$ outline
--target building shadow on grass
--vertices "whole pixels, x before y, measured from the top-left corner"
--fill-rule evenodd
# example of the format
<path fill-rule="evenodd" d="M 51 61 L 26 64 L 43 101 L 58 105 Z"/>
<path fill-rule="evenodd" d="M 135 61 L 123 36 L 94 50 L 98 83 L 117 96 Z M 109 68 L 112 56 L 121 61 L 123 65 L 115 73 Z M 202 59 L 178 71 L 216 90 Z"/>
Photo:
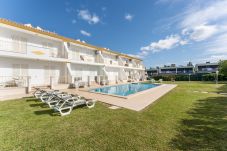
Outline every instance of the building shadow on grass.
<path fill-rule="evenodd" d="M 192 109 L 187 113 L 191 116 L 187 119 L 183 119 L 181 122 L 179 133 L 170 143 L 174 150 L 178 149 L 181 150 L 227 150 L 227 97 L 211 97 L 204 100 L 198 100 L 193 109 Z"/>

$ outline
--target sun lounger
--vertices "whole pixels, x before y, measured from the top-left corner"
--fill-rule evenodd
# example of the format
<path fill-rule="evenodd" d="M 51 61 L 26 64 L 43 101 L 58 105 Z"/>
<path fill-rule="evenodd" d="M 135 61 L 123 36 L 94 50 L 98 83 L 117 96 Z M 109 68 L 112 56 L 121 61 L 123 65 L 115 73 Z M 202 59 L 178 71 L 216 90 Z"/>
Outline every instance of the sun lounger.
<path fill-rule="evenodd" d="M 64 92 L 60 92 L 59 90 L 55 90 L 53 91 L 48 91 L 42 94 L 40 98 L 41 101 L 45 103 L 52 99 L 54 96 L 55 95 L 63 95 L 61 96 L 66 95 L 68 94 Z"/>
<path fill-rule="evenodd" d="M 77 95 L 65 93 L 66 92 L 60 92 L 59 90 L 47 91 L 42 90 L 38 88 L 37 87 L 35 93 L 34 91 L 34 95 L 37 99 L 38 98 L 44 103 L 48 104 L 48 106 L 61 114 L 61 116 L 67 115 L 71 113 L 72 109 L 75 107 L 84 105 L 88 107 L 89 108 L 93 108 L 95 105 L 95 101 L 91 99 L 87 99 L 83 97 Z"/>
<path fill-rule="evenodd" d="M 43 90 L 39 88 L 34 88 L 36 89 L 33 94 L 35 98 L 40 98 L 42 94 L 46 92 L 46 91 Z"/>
<path fill-rule="evenodd" d="M 72 109 L 75 107 L 84 105 L 88 107 L 88 108 L 92 108 L 96 105 L 95 104 L 96 101 L 90 99 L 86 99 L 82 97 L 78 96 L 74 96 L 76 97 L 66 98 L 62 98 L 58 97 L 55 99 L 59 100 L 57 104 L 53 107 L 53 109 L 61 114 L 61 116 L 67 115 L 71 113 Z"/>
<path fill-rule="evenodd" d="M 50 97 L 45 103 L 47 103 L 50 108 L 53 108 L 59 101 L 58 97 L 65 99 L 76 97 L 77 97 L 77 95 L 64 93 L 60 93 L 62 94 L 55 94 Z"/>

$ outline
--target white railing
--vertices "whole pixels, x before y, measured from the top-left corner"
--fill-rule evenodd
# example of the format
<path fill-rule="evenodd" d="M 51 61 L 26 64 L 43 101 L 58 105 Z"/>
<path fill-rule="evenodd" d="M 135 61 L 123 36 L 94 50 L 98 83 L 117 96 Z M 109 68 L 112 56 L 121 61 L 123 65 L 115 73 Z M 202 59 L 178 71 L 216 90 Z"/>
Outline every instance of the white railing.
<path fill-rule="evenodd" d="M 27 85 L 28 76 L 0 76 L 0 88 L 16 87 L 26 87 Z"/>
<path fill-rule="evenodd" d="M 58 47 L 54 48 L 50 48 L 41 46 L 34 44 L 32 44 L 24 42 L 10 41 L 4 40 L 0 40 L 0 51 L 14 52 L 15 53 L 28 54 L 30 52 L 34 54 L 41 55 L 43 55 L 55 58 L 66 58 L 65 53 L 61 52 Z M 62 51 L 64 51 L 63 49 Z"/>
<path fill-rule="evenodd" d="M 104 63 L 108 65 L 116 65 L 114 66 L 119 65 L 118 61 L 115 60 L 105 59 Z"/>
<path fill-rule="evenodd" d="M 0 51 L 6 51 L 10 52 L 19 53 L 26 54 L 27 52 L 27 44 L 23 42 L 12 42 L 4 40 L 0 40 Z"/>
<path fill-rule="evenodd" d="M 92 63 L 103 63 L 104 62 L 102 58 L 100 57 L 102 56 L 96 55 L 92 56 L 90 55 L 82 54 L 78 55 L 80 54 L 75 55 L 71 53 L 70 52 L 69 58 L 73 60 L 78 61 Z"/>

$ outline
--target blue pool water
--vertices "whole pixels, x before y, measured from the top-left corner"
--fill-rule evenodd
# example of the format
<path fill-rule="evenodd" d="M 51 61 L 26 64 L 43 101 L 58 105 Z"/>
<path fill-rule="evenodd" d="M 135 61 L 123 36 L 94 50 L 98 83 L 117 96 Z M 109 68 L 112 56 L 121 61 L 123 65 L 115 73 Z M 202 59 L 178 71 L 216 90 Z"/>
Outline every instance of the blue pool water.
<path fill-rule="evenodd" d="M 143 83 L 131 83 L 129 84 L 125 84 L 112 86 L 108 86 L 99 88 L 91 89 L 90 92 L 95 92 L 108 94 L 122 96 L 126 96 L 149 89 L 159 86 L 160 85 L 155 84 Z"/>

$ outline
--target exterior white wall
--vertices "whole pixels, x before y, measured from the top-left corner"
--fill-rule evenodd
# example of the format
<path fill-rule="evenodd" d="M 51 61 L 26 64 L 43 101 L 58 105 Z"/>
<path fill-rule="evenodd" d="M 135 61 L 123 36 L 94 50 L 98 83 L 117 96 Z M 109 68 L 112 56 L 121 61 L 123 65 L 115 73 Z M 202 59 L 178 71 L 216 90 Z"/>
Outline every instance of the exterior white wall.
<path fill-rule="evenodd" d="M 87 82 L 88 82 L 88 76 L 90 76 L 91 83 L 92 82 L 96 81 L 95 80 L 95 76 L 100 75 L 99 72 L 100 74 L 100 67 L 96 66 L 91 66 L 76 64 L 71 64 L 72 76 L 75 77 L 82 77 L 82 81 Z"/>
<path fill-rule="evenodd" d="M 120 69 L 116 68 L 113 68 L 107 67 L 106 70 L 108 74 L 108 80 L 111 82 L 116 82 L 117 78 L 116 80 L 117 77 L 119 80 L 119 75 Z"/>
<path fill-rule="evenodd" d="M 111 55 L 106 53 L 103 53 L 104 61 L 105 64 L 110 65 L 119 65 L 117 58 L 115 55 Z"/>
<path fill-rule="evenodd" d="M 31 83 L 33 86 L 42 85 L 49 85 L 50 83 L 50 79 L 51 75 L 53 77 L 53 81 L 54 83 L 58 83 L 64 81 L 65 75 L 65 68 L 64 64 L 60 63 L 43 61 L 33 60 L 24 60 L 20 59 L 4 58 L 0 57 L 0 78 L 8 77 L 25 76 L 30 76 L 31 78 Z M 27 66 L 27 70 L 26 74 L 21 74 L 19 71 L 17 76 L 16 74 L 15 76 L 15 65 L 20 65 L 18 66 L 20 67 L 17 66 L 17 70 L 20 70 L 21 64 L 23 69 L 23 66 Z"/>
<path fill-rule="evenodd" d="M 5 27 L 0 27 L 0 50 L 5 51 L 10 51 L 14 52 L 27 54 L 30 56 L 37 56 L 51 57 L 60 58 L 64 57 L 65 53 L 64 51 L 62 42 L 48 39 L 43 37 L 38 36 L 34 34 L 22 33 L 24 32 L 16 31 L 11 29 L 3 28 Z"/>
<path fill-rule="evenodd" d="M 130 67 L 135 67 L 139 68 L 143 66 L 141 61 L 134 61 L 130 63 L 126 58 L 122 57 L 123 63 L 119 64 L 120 60 L 117 58 L 116 54 L 112 54 L 109 52 L 103 52 L 97 55 L 95 50 L 84 46 L 70 43 L 69 49 L 69 53 L 66 53 L 63 41 L 52 38 L 48 38 L 39 34 L 27 32 L 14 28 L 7 28 L 4 26 L 0 26 L 0 51 L 2 52 L 6 51 L 15 52 L 15 54 L 22 53 L 29 58 L 24 59 L 20 59 L 15 57 L 11 58 L 13 56 L 1 57 L 0 55 L 0 77 L 11 77 L 15 76 L 15 69 L 15 68 L 19 68 L 16 71 L 18 74 L 17 76 L 31 76 L 31 83 L 33 86 L 40 85 L 49 85 L 51 76 L 53 77 L 54 83 L 58 83 L 67 82 L 67 79 L 71 79 L 71 77 L 82 77 L 83 82 L 88 82 L 88 75 L 90 78 L 91 82 L 95 82 L 95 77 L 99 75 L 102 76 L 108 75 L 108 80 L 115 83 L 117 76 L 119 80 L 125 80 L 129 75 L 129 69 L 119 68 L 115 66 L 123 66 L 128 62 Z M 79 61 L 85 63 L 89 63 L 86 65 L 71 63 L 71 60 Z M 35 60 L 35 58 L 39 58 L 44 59 L 41 57 L 46 57 L 50 60 L 54 60 L 55 61 L 49 61 Z M 93 63 L 103 63 L 103 66 L 91 65 Z M 70 72 L 68 74 L 67 64 L 71 64 L 70 68 Z M 52 58 L 66 58 L 70 60 L 58 59 L 55 60 Z M 138 74 L 142 75 L 143 71 L 142 73 L 135 69 Z M 105 67 L 106 71 L 103 70 L 104 65 L 108 66 Z M 29 56 L 35 57 L 32 60 Z M 114 65 L 115 67 L 111 67 L 108 65 Z M 56 62 L 60 60 L 63 63 Z"/>
<path fill-rule="evenodd" d="M 95 59 L 96 61 L 96 57 L 95 50 L 93 50 L 83 46 L 78 46 L 71 44 L 69 48 L 69 57 L 67 58 L 72 59 L 78 61 L 90 62 L 94 62 L 92 63 L 96 62 Z"/>

